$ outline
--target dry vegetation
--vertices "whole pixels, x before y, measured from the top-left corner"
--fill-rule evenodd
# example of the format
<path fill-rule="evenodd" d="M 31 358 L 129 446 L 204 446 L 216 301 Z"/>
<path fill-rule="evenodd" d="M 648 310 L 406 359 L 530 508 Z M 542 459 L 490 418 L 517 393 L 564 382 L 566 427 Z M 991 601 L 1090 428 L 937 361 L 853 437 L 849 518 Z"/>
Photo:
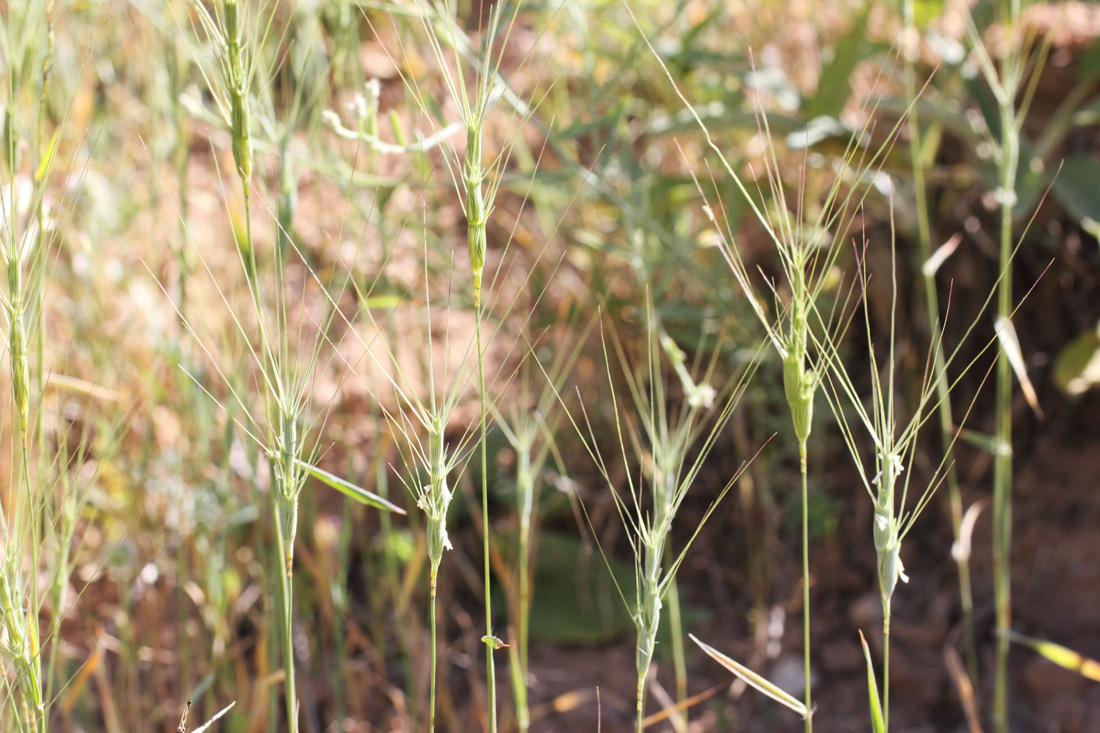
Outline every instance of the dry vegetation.
<path fill-rule="evenodd" d="M 0 479 L 0 730 L 461 731 L 1088 730 L 1100 716 L 1095 608 L 1100 436 L 1092 425 L 1100 373 L 1100 138 L 1097 134 L 1100 14 L 1087 4 L 725 2 L 485 3 L 240 0 L 2 2 L 0 256 L 3 260 Z"/>

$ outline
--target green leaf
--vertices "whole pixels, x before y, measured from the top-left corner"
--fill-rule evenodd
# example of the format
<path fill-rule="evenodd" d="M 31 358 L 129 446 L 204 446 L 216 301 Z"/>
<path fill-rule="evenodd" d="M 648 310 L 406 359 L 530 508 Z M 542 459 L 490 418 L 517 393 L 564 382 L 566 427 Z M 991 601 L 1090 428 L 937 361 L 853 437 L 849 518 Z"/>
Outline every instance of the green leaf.
<path fill-rule="evenodd" d="M 623 588 L 633 584 L 633 566 L 613 557 L 608 557 L 608 566 L 599 555 L 585 548 L 578 537 L 561 533 L 544 531 L 539 536 L 529 628 L 532 639 L 560 644 L 605 644 L 634 630 L 633 621 L 615 589 L 616 582 Z"/>
<path fill-rule="evenodd" d="M 966 442 L 990 453 L 996 454 L 1002 451 L 1001 445 L 995 437 L 984 433 L 969 429 L 963 428 L 958 433 L 960 438 Z"/>
<path fill-rule="evenodd" d="M 42 158 L 35 173 L 35 181 L 40 184 L 51 168 L 55 158 L 59 143 L 59 134 L 62 128 L 58 127 L 55 131 L 45 154 Z"/>
<path fill-rule="evenodd" d="M 860 631 L 861 643 L 863 648 L 867 669 L 869 701 L 873 729 L 874 733 L 885 733 L 886 729 L 877 686 L 877 682 L 870 654 L 870 650 L 862 631 Z"/>
<path fill-rule="evenodd" d="M 843 110 L 850 95 L 850 84 L 852 73 L 861 60 L 867 57 L 873 46 L 867 42 L 866 22 L 871 3 L 866 3 L 865 7 L 853 21 L 851 29 L 835 43 L 831 60 L 822 68 L 818 88 L 814 96 L 807 100 L 805 107 L 805 117 L 810 120 L 820 117 L 838 117 Z"/>
<path fill-rule="evenodd" d="M 1100 238 L 1100 163 L 1087 155 L 1074 155 L 1064 161 L 1052 188 L 1053 193 L 1071 215 L 1077 218 L 1082 227 L 1095 238 Z"/>
<path fill-rule="evenodd" d="M 395 295 L 382 295 L 366 298 L 365 305 L 368 309 L 387 310 L 391 310 L 396 308 L 401 304 L 402 300 L 401 296 Z"/>
<path fill-rule="evenodd" d="M 924 30 L 928 28 L 932 21 L 940 17 L 943 12 L 946 5 L 945 0 L 915 0 L 913 4 L 914 8 L 914 21 L 917 28 Z"/>
<path fill-rule="evenodd" d="M 1095 327 L 1076 337 L 1061 349 L 1054 362 L 1053 378 L 1057 387 L 1066 394 L 1072 396 L 1079 395 L 1100 384 L 1100 333 Z"/>
<path fill-rule="evenodd" d="M 713 659 L 751 686 L 781 704 L 798 713 L 805 719 L 808 715 L 808 711 L 803 703 L 788 693 L 782 690 L 766 679 L 701 641 L 690 633 L 688 637 Z"/>
<path fill-rule="evenodd" d="M 481 640 L 485 644 L 495 650 L 510 646 L 502 640 L 492 635 L 484 635 Z"/>
<path fill-rule="evenodd" d="M 1094 78 L 1100 75 L 1100 42 L 1093 41 L 1093 43 L 1081 58 L 1079 68 L 1079 75 L 1082 80 Z"/>
<path fill-rule="evenodd" d="M 296 464 L 312 476 L 348 497 L 366 505 L 400 514 L 406 514 L 405 510 L 383 498 L 349 482 L 301 460 L 295 459 Z"/>

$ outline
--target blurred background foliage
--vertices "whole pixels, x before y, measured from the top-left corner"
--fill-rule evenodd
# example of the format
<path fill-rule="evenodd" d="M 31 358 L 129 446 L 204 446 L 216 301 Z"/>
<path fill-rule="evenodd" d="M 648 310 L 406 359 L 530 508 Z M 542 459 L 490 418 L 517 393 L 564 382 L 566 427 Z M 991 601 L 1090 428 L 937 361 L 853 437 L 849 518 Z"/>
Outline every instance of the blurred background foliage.
<path fill-rule="evenodd" d="M 581 398 L 595 434 L 613 440 L 599 331 L 615 331 L 639 364 L 651 326 L 668 335 L 695 365 L 717 358 L 717 384 L 753 358 L 764 359 L 684 512 L 698 519 L 738 465 L 768 444 L 697 541 L 683 568 L 684 621 L 774 675 L 800 649 L 797 467 L 777 359 L 756 349 L 763 335 L 724 261 L 704 208 L 708 200 L 734 232 L 750 271 L 772 282 L 780 270 L 766 237 L 658 64 L 659 58 L 766 212 L 780 206 L 768 185 L 765 156 L 774 154 L 794 217 L 811 227 L 845 157 L 869 155 L 908 110 L 901 54 L 914 53 L 934 248 L 959 236 L 937 275 L 950 343 L 996 285 L 996 111 L 964 30 L 967 11 L 995 55 L 999 36 L 992 3 L 915 2 L 915 35 L 907 39 L 896 2 L 753 0 L 523 2 L 504 52 L 497 107 L 486 128 L 486 145 L 508 153 L 489 237 L 496 388 L 522 410 L 536 407 L 546 365 L 583 330 L 581 354 L 560 387 L 565 399 Z M 278 729 L 278 666 L 263 581 L 271 532 L 263 504 L 264 470 L 229 398 L 257 382 L 246 340 L 233 320 L 249 306 L 233 236 L 244 226 L 230 145 L 202 75 L 216 73 L 188 2 L 58 2 L 49 3 L 55 43 L 44 115 L 59 141 L 46 199 L 56 214 L 42 322 L 51 381 L 38 405 L 56 442 L 73 430 L 90 435 L 76 559 L 60 615 L 60 687 L 51 715 L 61 730 L 173 730 L 188 697 L 197 721 L 236 701 L 224 730 Z M 290 279 L 303 328 L 319 328 L 334 355 L 314 383 L 324 468 L 407 506 L 402 464 L 384 414 L 392 399 L 348 329 L 389 340 L 412 373 L 427 376 L 425 343 L 459 343 L 473 327 L 467 294 L 452 282 L 466 271 L 462 213 L 441 147 L 393 155 L 337 132 L 335 125 L 406 147 L 456 120 L 412 3 L 315 1 L 255 3 L 249 19 L 272 27 L 259 50 L 255 131 L 258 240 L 286 238 L 300 255 Z M 1025 497 L 1056 489 L 1064 495 L 1021 516 L 1023 554 L 1100 516 L 1096 497 L 1075 483 L 1055 484 L 1039 470 L 1055 463 L 1094 483 L 1100 461 L 1094 420 L 1100 371 L 1100 135 L 1100 8 L 1089 2 L 1031 3 L 1023 15 L 1037 49 L 1014 211 L 1020 247 L 1010 272 L 1023 301 L 1015 325 L 1043 418 L 1020 402 L 1015 447 Z M 305 730 L 423 730 L 427 701 L 424 527 L 419 517 L 381 517 L 331 493 L 306 491 L 298 543 L 299 693 Z M 576 437 L 559 422 L 538 484 L 541 537 L 535 573 L 532 667 L 536 730 L 595 730 L 600 689 L 604 730 L 620 730 L 631 703 L 630 620 L 611 579 L 630 576 L 628 541 Z M 853 730 L 867 705 L 855 628 L 874 629 L 866 512 L 822 407 L 810 500 L 821 730 Z M 957 730 L 965 717 L 941 657 L 958 620 L 947 508 L 931 514 L 906 565 L 925 591 L 898 612 L 906 685 L 896 684 L 897 727 Z M 839 260 L 831 298 L 841 301 L 851 280 L 853 241 L 888 242 L 894 226 L 900 263 L 902 368 L 918 381 L 930 339 L 922 298 L 913 174 L 904 130 L 886 154 Z M 479 669 L 479 536 L 472 465 L 456 489 L 454 568 L 441 578 L 446 663 L 439 717 L 444 730 L 480 730 L 484 691 Z M 722 688 L 691 715 L 700 730 L 794 730 L 800 724 L 772 703 L 744 696 L 701 656 L 690 663 L 692 689 Z M 22 76 L 21 95 L 3 98 L 5 116 L 34 115 L 45 31 L 3 2 L 6 76 Z M 1067 731 L 1100 709 L 1096 691 L 1063 681 L 1081 700 L 1045 693 L 1038 673 L 1024 663 L 1013 677 L 1023 728 L 1040 719 Z M 490 435 L 493 528 L 505 585 L 514 533 L 515 452 L 498 433 Z M 1033 606 L 1050 589 L 1021 567 L 1024 629 L 1098 654 L 1100 641 L 1079 614 L 1060 619 Z M 982 665 L 990 642 L 989 555 L 975 538 L 975 593 Z M 958 458 L 968 505 L 987 495 L 988 453 L 964 446 Z M 475 40 L 489 3 L 471 0 L 458 7 L 460 26 Z M 1082 612 L 1096 597 L 1095 573 L 1062 574 L 1089 588 L 1066 595 Z M 968 427 L 988 432 L 993 408 L 980 398 Z M 328 296 L 344 315 L 322 330 L 317 315 Z M 885 295 L 873 278 L 866 297 L 874 313 L 886 313 Z M 968 396 L 979 389 L 989 358 L 963 378 Z M 464 400 L 458 421 L 476 417 L 475 401 Z M 844 358 L 861 365 L 866 347 L 853 345 Z M 4 442 L 3 466 L 13 465 L 13 443 Z M 509 612 L 502 600 L 494 611 L 505 628 Z M 671 690 L 670 664 L 657 677 Z"/>

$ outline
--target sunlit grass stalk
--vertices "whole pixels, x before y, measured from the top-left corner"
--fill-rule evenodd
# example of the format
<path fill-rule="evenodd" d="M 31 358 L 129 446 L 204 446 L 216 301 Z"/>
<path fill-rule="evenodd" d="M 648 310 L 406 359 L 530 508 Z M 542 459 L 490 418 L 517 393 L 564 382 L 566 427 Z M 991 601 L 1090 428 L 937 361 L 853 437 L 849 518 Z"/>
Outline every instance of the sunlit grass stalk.
<path fill-rule="evenodd" d="M 932 237 L 925 170 L 927 163 L 928 150 L 916 104 L 918 89 L 915 64 L 919 53 L 919 31 L 916 26 L 913 0 L 903 0 L 904 39 L 902 51 L 904 62 L 904 80 L 907 99 L 911 105 L 908 120 L 910 158 L 913 176 L 918 247 L 929 331 L 934 332 L 940 320 L 939 294 L 936 281 L 936 268 L 932 266 Z M 972 681 L 976 684 L 978 672 L 977 651 L 973 620 L 973 597 L 970 576 L 969 553 L 963 552 L 960 538 L 963 515 L 963 502 L 956 469 L 949 448 L 953 441 L 954 424 L 953 409 L 947 393 L 948 385 L 943 348 L 940 341 L 933 354 L 941 445 L 948 460 L 948 467 L 945 479 L 949 502 L 954 544 L 958 551 L 953 553 L 957 568 L 967 669 Z"/>
<path fill-rule="evenodd" d="M 229 131 L 233 157 L 242 191 L 245 226 L 244 237 L 238 237 L 238 247 L 254 309 L 259 336 L 259 358 L 264 381 L 267 447 L 272 486 L 271 509 L 276 539 L 277 558 L 276 611 L 283 659 L 287 724 L 291 733 L 298 730 L 293 641 L 293 565 L 298 516 L 298 499 L 307 475 L 300 464 L 304 455 L 304 445 L 299 433 L 304 403 L 304 385 L 295 371 L 290 347 L 285 298 L 285 247 L 275 247 L 276 281 L 276 333 L 272 337 L 266 323 L 268 309 L 264 306 L 255 244 L 253 239 L 251 199 L 253 164 L 251 85 L 256 74 L 258 49 L 245 45 L 244 29 L 249 19 L 238 0 L 222 0 L 220 17 L 213 17 L 199 5 L 199 18 L 208 37 L 217 44 L 222 81 L 220 94 L 217 84 L 207 78 Z M 268 35 L 265 28 L 259 43 Z"/>
<path fill-rule="evenodd" d="M 879 170 L 901 124 L 893 127 L 882 144 L 873 149 L 861 148 L 859 142 L 869 136 L 874 112 L 866 115 L 863 127 L 854 131 L 842 156 L 840 169 L 821 206 L 816 221 L 803 223 L 804 208 L 818 202 L 798 201 L 794 214 L 789 207 L 766 114 L 760 113 L 758 125 L 768 143 L 765 158 L 768 186 L 775 203 L 774 215 L 761 208 L 678 85 L 662 59 L 647 39 L 649 47 L 675 92 L 706 138 L 706 143 L 774 244 L 788 288 L 783 302 L 775 290 L 778 317 L 768 316 L 750 284 L 748 273 L 728 224 L 724 228 L 711 205 L 705 210 L 721 236 L 721 250 L 782 363 L 785 394 L 799 451 L 802 546 L 803 641 L 805 733 L 812 732 L 811 628 L 809 546 L 808 442 L 812 427 L 813 404 L 820 381 L 808 347 L 818 338 L 832 344 L 833 337 L 819 314 L 839 250 L 831 241 L 844 241 L 858 205 L 867 194 L 870 177 Z M 816 336 L 811 333 L 819 325 L 826 331 Z"/>
<path fill-rule="evenodd" d="M 483 132 L 489 113 L 493 107 L 492 85 L 498 75 L 501 56 L 492 54 L 504 13 L 502 5 L 494 6 L 489 14 L 482 51 L 472 76 L 472 92 L 468 87 L 463 60 L 457 60 L 455 74 L 446 71 L 447 58 L 441 41 L 452 48 L 458 48 L 454 17 L 447 13 L 448 22 L 438 29 L 432 24 L 433 10 L 423 2 L 424 22 L 433 51 L 442 68 L 445 86 L 459 109 L 460 120 L 466 130 L 466 147 L 459 164 L 458 176 L 464 200 L 462 208 L 467 220 L 467 242 L 471 269 L 473 302 L 476 313 L 476 344 L 480 405 L 481 508 L 482 516 L 484 608 L 485 614 L 486 675 L 488 731 L 495 733 L 497 726 L 496 682 L 494 652 L 504 645 L 494 634 L 492 624 L 490 526 L 488 508 L 488 473 L 487 442 L 489 399 L 486 391 L 483 330 L 484 310 L 482 290 L 487 244 L 487 226 L 492 210 L 499 181 L 489 177 L 503 163 L 501 157 L 487 167 L 483 159 Z M 512 22 L 519 4 L 512 11 Z M 505 29 L 505 43 L 510 26 Z"/>
<path fill-rule="evenodd" d="M 397 401 L 396 410 L 378 404 L 403 448 L 400 453 L 405 469 L 402 481 L 426 519 L 425 542 L 428 565 L 430 637 L 429 731 L 435 731 L 438 665 L 437 600 L 441 562 L 445 550 L 452 549 L 447 527 L 447 515 L 454 496 L 449 483 L 453 474 L 461 472 L 469 459 L 472 434 L 469 430 L 449 446 L 445 434 L 472 376 L 471 358 L 477 345 L 473 339 L 463 353 L 457 373 L 443 375 L 446 386 L 441 396 L 437 394 L 435 361 L 431 322 L 431 297 L 426 295 L 423 306 L 428 320 L 426 351 L 427 374 L 425 378 L 429 394 L 426 399 L 419 396 L 389 343 L 382 339 L 370 345 L 357 333 L 370 358 L 383 374 L 383 378 Z M 383 331 L 368 308 L 361 313 L 379 332 Z M 370 301 L 353 280 L 352 284 L 361 303 Z M 449 338 L 445 343 L 444 361 L 449 361 L 450 347 Z M 384 351 L 384 357 L 375 353 L 374 348 Z M 428 277 L 425 269 L 425 289 L 427 294 Z M 377 389 L 367 386 L 377 395 Z"/>
<path fill-rule="evenodd" d="M 44 192 L 53 161 L 54 143 L 43 144 L 45 100 L 52 61 L 51 6 L 26 5 L 10 9 L 7 27 L 7 105 L 4 130 L 6 181 L 0 192 L 3 199 L 0 209 L 0 252 L 6 272 L 7 291 L 0 300 L 5 315 L 12 395 L 13 455 L 8 509 L 12 520 L 0 510 L 0 535 L 3 546 L 0 561 L 0 611 L 6 636 L 5 652 L 15 669 L 17 693 L 3 679 L 21 730 L 43 733 L 48 729 L 48 680 L 44 679 L 39 616 L 42 605 L 38 580 L 49 522 L 48 500 L 39 476 L 32 474 L 30 457 L 32 377 L 28 355 L 32 337 L 38 345 L 37 317 L 43 301 L 44 245 L 48 238 Z M 38 96 L 37 116 L 27 140 L 34 153 L 30 162 L 34 172 L 29 178 L 19 166 L 21 123 L 19 98 L 23 93 L 23 66 L 36 60 L 35 50 L 40 30 L 47 45 L 41 64 L 43 80 L 35 90 Z M 33 390 L 41 397 L 43 381 L 41 358 Z M 24 561 L 29 557 L 29 569 L 24 572 Z"/>
<path fill-rule="evenodd" d="M 279 562 L 275 572 L 278 578 L 276 608 L 284 670 L 285 704 L 288 729 L 293 733 L 298 730 L 298 718 L 293 640 L 293 561 L 298 519 L 298 498 L 305 479 L 304 473 L 296 463 L 303 451 L 298 434 L 301 402 L 291 396 L 294 390 L 285 371 L 290 357 L 285 299 L 285 249 L 282 245 L 282 232 L 276 254 L 277 344 L 271 340 L 266 330 L 256 252 L 252 231 L 251 192 L 253 159 L 251 101 L 251 84 L 256 68 L 242 49 L 242 20 L 238 0 L 224 0 L 224 36 L 226 43 L 225 81 L 229 107 L 229 124 L 233 157 L 241 184 L 244 205 L 245 235 L 241 253 L 249 288 L 254 302 L 267 378 L 266 407 L 269 433 L 275 453 L 269 460 L 272 482 L 271 504 Z"/>
<path fill-rule="evenodd" d="M 991 141 L 998 174 L 996 197 L 999 207 L 999 261 L 1003 269 L 1008 267 L 1014 252 L 1013 219 L 1018 198 L 1017 179 L 1020 166 L 1022 128 L 1050 42 L 1042 42 L 1037 53 L 1031 53 L 1032 41 L 1020 25 L 1021 0 L 1006 0 L 998 4 L 999 20 L 1002 26 L 1002 57 L 999 64 L 993 61 L 971 17 L 967 16 L 969 33 L 982 72 L 996 101 L 999 132 Z M 993 723 L 997 733 L 1006 733 L 1009 728 L 1008 656 L 1012 616 L 1011 581 L 1012 499 L 1013 452 L 1012 447 L 1012 423 L 1013 371 L 1008 355 L 1002 351 L 996 364 L 994 398 L 993 545 L 995 626 L 997 635 L 993 703 Z M 1001 277 L 997 287 L 997 328 L 1011 328 L 1010 320 L 1013 310 L 1012 277 Z"/>
<path fill-rule="evenodd" d="M 705 383 L 712 375 L 713 361 L 701 383 L 690 380 L 695 389 L 686 389 L 684 404 L 674 408 L 668 402 L 655 330 L 650 329 L 645 373 L 638 375 L 627 368 L 626 354 L 616 337 L 614 344 L 635 408 L 634 418 L 627 417 L 620 408 L 605 337 L 604 356 L 620 457 L 629 466 L 628 444 L 644 468 L 638 482 L 627 469 L 629 499 L 619 495 L 582 402 L 583 429 L 566 407 L 566 414 L 611 492 L 619 516 L 627 530 L 635 557 L 635 600 L 628 600 L 621 587 L 616 587 L 625 605 L 631 609 L 636 632 L 635 660 L 636 672 L 635 730 L 640 733 L 644 727 L 647 680 L 656 648 L 661 609 L 676 574 L 697 534 L 738 477 L 740 471 L 725 485 L 681 550 L 673 553 L 671 563 L 667 556 L 673 521 L 719 435 L 732 414 L 756 360 L 741 373 L 736 385 L 717 396 Z M 711 400 L 717 397 L 721 408 L 713 408 Z"/>
<path fill-rule="evenodd" d="M 410 390 L 404 376 L 387 376 L 402 407 L 398 416 L 386 412 L 395 429 L 405 440 L 407 451 L 402 453 L 409 476 L 403 480 L 426 519 L 425 541 L 429 565 L 430 663 L 429 713 L 429 731 L 435 730 L 438 667 L 437 612 L 438 579 L 444 551 L 452 548 L 447 529 L 447 516 L 453 495 L 449 485 L 449 476 L 467 461 L 469 433 L 448 450 L 445 432 L 457 406 L 467 374 L 454 375 L 454 381 L 443 400 L 437 402 L 434 376 L 428 375 L 431 393 L 428 401 L 424 402 Z M 420 484 L 416 478 L 422 472 L 427 475 L 427 484 Z M 389 355 L 393 366 L 398 367 L 391 351 Z M 429 342 L 429 364 L 432 358 L 432 348 Z"/>

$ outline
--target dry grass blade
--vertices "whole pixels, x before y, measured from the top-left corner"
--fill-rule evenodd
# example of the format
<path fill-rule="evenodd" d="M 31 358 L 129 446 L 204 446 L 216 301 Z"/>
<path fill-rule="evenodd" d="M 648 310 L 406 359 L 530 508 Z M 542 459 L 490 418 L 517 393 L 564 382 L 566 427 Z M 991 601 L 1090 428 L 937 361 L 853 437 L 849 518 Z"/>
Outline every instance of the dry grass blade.
<path fill-rule="evenodd" d="M 1078 673 L 1088 679 L 1100 682 L 1100 662 L 1084 656 L 1077 652 L 1056 643 L 1028 636 L 1010 630 L 1005 634 L 1007 638 L 1014 643 L 1029 647 L 1048 660 L 1064 668 Z"/>
<path fill-rule="evenodd" d="M 202 733 L 207 730 L 210 729 L 213 724 L 231 710 L 236 704 L 234 701 L 217 713 L 208 721 L 198 728 L 197 728 L 191 733 Z"/>
<path fill-rule="evenodd" d="M 781 689 L 763 677 L 698 639 L 693 634 L 689 634 L 689 638 L 694 642 L 710 657 L 755 689 L 797 713 L 804 718 L 811 716 L 802 702 Z"/>
<path fill-rule="evenodd" d="M 948 645 L 945 649 L 945 663 L 957 691 L 966 716 L 969 733 L 983 733 L 982 729 L 972 682 L 958 653 L 952 645 Z"/>

